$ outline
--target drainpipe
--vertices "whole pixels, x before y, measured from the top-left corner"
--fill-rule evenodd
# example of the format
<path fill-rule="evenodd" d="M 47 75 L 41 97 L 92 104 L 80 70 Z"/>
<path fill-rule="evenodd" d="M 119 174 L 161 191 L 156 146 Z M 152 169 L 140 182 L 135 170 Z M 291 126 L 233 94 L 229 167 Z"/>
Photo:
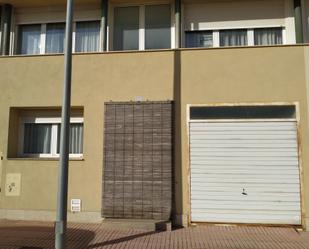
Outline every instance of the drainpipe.
<path fill-rule="evenodd" d="M 296 39 L 296 43 L 303 43 L 303 34 L 302 17 L 302 13 L 301 0 L 294 0 L 294 9 L 295 27 Z"/>
<path fill-rule="evenodd" d="M 1 9 L 1 26 L 0 28 L 2 32 L 1 39 L 1 46 L 0 51 L 1 55 L 9 55 L 10 41 L 10 31 L 12 15 L 12 6 L 8 4 L 4 4 Z"/>
<path fill-rule="evenodd" d="M 181 48 L 181 0 L 175 0 L 175 37 L 176 35 L 175 44 L 175 48 Z"/>
<path fill-rule="evenodd" d="M 101 3 L 102 12 L 101 15 L 102 15 L 101 18 L 102 34 L 102 49 L 103 51 L 107 51 L 107 32 L 108 14 L 108 0 L 102 0 Z"/>

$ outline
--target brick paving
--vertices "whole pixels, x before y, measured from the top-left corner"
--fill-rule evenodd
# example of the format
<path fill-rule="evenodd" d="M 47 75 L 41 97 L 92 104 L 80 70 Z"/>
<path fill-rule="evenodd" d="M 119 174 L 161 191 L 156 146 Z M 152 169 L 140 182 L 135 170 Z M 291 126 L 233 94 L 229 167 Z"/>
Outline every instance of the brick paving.
<path fill-rule="evenodd" d="M 204 225 L 164 232 L 153 232 L 148 230 L 124 229 L 111 229 L 104 227 L 100 224 L 84 224 L 70 223 L 68 226 L 68 248 L 73 249 L 97 249 L 101 248 L 120 249 L 128 248 L 141 249 L 163 249 L 167 248 L 178 249 L 236 249 L 309 249 L 309 232 L 299 232 L 293 228 L 285 227 L 278 227 L 220 226 Z M 52 223 L 40 222 L 8 221 L 0 221 L 0 249 L 45 249 L 54 248 L 54 232 Z"/>

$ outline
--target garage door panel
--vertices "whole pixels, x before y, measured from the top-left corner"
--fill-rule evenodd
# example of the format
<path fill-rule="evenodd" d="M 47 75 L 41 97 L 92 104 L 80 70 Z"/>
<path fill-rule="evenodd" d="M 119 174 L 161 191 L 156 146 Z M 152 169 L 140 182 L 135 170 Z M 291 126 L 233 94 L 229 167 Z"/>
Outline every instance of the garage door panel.
<path fill-rule="evenodd" d="M 268 180 L 262 179 L 248 179 L 244 180 L 234 179 L 227 179 L 209 178 L 211 179 L 207 179 L 208 182 L 218 182 L 222 184 L 229 183 L 235 183 L 248 184 L 252 183 L 267 184 L 277 183 L 286 184 L 292 184 L 296 182 L 297 183 L 294 179 L 283 179 L 285 180 L 279 179 L 272 179 Z M 206 180 L 204 180 L 203 182 L 200 177 L 196 180 L 201 183 L 205 182 Z"/>
<path fill-rule="evenodd" d="M 200 201 L 217 200 L 234 201 L 238 201 L 246 203 L 247 202 L 258 201 L 262 201 L 274 203 L 291 202 L 299 202 L 300 200 L 299 196 L 294 194 L 295 195 L 286 195 L 285 193 L 281 193 L 280 196 L 275 199 L 273 193 L 272 195 L 260 194 L 261 195 L 254 194 L 248 191 L 248 195 L 245 196 L 240 193 L 242 192 L 230 193 L 231 194 L 222 193 L 219 195 L 212 195 L 206 194 L 208 195 L 204 197 L 202 193 L 193 192 L 191 196 L 192 201 L 197 201 L 202 200 Z"/>
<path fill-rule="evenodd" d="M 206 212 L 203 210 L 195 210 L 198 211 L 203 216 L 207 215 L 214 218 L 219 214 L 222 217 L 228 217 L 232 215 L 235 216 L 232 218 L 241 217 L 245 217 L 254 219 L 258 218 L 255 216 L 259 216 L 270 217 L 269 213 L 267 211 L 257 210 L 230 210 L 227 214 L 227 212 L 223 210 L 219 210 L 211 209 Z M 276 210 L 276 214 L 271 215 L 274 218 L 282 218 L 282 216 L 290 216 L 294 218 L 298 217 L 296 210 L 286 211 L 284 211 Z"/>
<path fill-rule="evenodd" d="M 196 165 L 205 165 L 205 164 L 214 166 L 212 165 L 233 166 L 241 166 L 245 165 L 252 166 L 268 166 L 266 165 L 273 166 L 295 166 L 295 164 L 298 168 L 298 164 L 297 160 L 289 161 L 288 160 L 282 161 L 277 160 L 275 161 L 251 161 L 247 160 L 239 161 L 241 160 L 236 161 L 232 161 L 228 159 L 219 158 L 216 160 L 201 160 L 198 158 L 191 158 L 191 165 L 195 164 Z"/>
<path fill-rule="evenodd" d="M 289 217 L 299 218 L 296 211 L 298 210 L 272 210 L 276 212 L 276 213 L 271 215 L 270 217 L 269 212 L 269 210 L 244 210 L 234 209 L 236 210 L 231 209 L 227 214 L 226 210 L 216 209 L 195 209 L 194 211 L 199 213 L 204 216 L 207 215 L 210 217 L 218 216 L 226 216 L 236 218 L 236 217 L 240 218 L 247 218 L 256 219 L 257 216 L 261 216 L 265 219 L 266 217 L 270 218 L 275 218 L 275 219 L 279 218 L 284 219 L 288 216 Z"/>
<path fill-rule="evenodd" d="M 246 141 L 245 145 L 242 140 L 220 139 L 220 140 L 212 138 L 211 139 L 209 138 L 206 140 L 197 139 L 193 139 L 191 135 L 190 138 L 190 144 L 196 146 L 200 144 L 205 145 L 210 145 L 215 144 L 220 146 L 235 145 L 239 145 L 243 146 L 246 145 L 250 146 L 251 145 L 260 146 L 261 144 L 265 144 L 265 146 L 274 145 L 283 145 L 282 141 L 286 142 L 284 144 L 288 146 L 290 145 L 294 145 L 294 147 L 297 147 L 297 141 L 289 139 L 284 140 L 284 139 L 273 140 L 269 140 L 251 139 Z"/>
<path fill-rule="evenodd" d="M 300 224 L 300 189 L 298 161 L 297 132 L 296 122 L 262 122 L 209 122 L 190 123 L 190 153 L 191 175 L 191 205 L 192 221 L 249 223 L 290 224 Z M 242 193 L 244 188 L 246 195 Z"/>
<path fill-rule="evenodd" d="M 245 141 L 253 139 L 262 140 L 269 140 L 273 139 L 280 140 L 295 140 L 297 136 L 293 135 L 284 135 L 280 134 L 266 135 L 257 135 L 237 134 L 224 134 L 220 135 L 214 134 L 193 134 L 195 133 L 191 134 L 192 139 L 202 140 L 207 138 L 220 140 L 233 139 L 245 140 Z"/>
<path fill-rule="evenodd" d="M 279 157 L 275 159 L 272 159 L 274 158 L 263 156 L 265 157 L 259 156 L 261 157 L 246 156 L 240 157 L 220 156 L 205 156 L 202 155 L 198 156 L 193 156 L 191 157 L 191 161 L 198 161 L 211 160 L 215 161 L 220 160 L 228 161 L 243 162 L 254 161 L 252 162 L 260 163 L 261 161 L 272 162 L 270 161 L 280 162 L 280 164 L 279 164 L 280 166 L 281 162 L 288 162 L 298 163 L 297 157 Z"/>
<path fill-rule="evenodd" d="M 218 180 L 218 182 L 249 182 L 253 182 L 259 180 L 257 181 L 267 182 L 271 181 L 271 183 L 276 182 L 287 182 L 288 180 L 292 180 L 296 183 L 298 183 L 299 177 L 297 174 L 290 175 L 284 174 L 280 174 L 280 176 L 276 175 L 266 175 L 240 174 L 220 174 L 222 173 L 215 174 L 205 173 L 201 172 L 200 174 L 192 174 L 191 177 L 192 180 L 203 181 L 207 181 L 211 182 L 214 180 Z"/>
<path fill-rule="evenodd" d="M 278 151 L 265 151 L 261 152 L 257 151 L 249 151 L 251 150 L 245 151 L 238 151 L 234 150 L 228 151 L 210 151 L 200 150 L 202 151 L 191 150 L 191 154 L 193 158 L 195 156 L 199 158 L 204 158 L 209 156 L 218 157 L 242 157 L 240 158 L 247 157 L 282 157 L 293 158 L 297 159 L 298 155 L 297 151 L 288 151 L 284 152 Z"/>
<path fill-rule="evenodd" d="M 203 215 L 196 215 L 191 217 L 195 220 L 207 220 L 207 222 L 226 223 L 245 223 L 266 224 L 297 224 L 301 221 L 299 217 L 292 218 L 288 218 L 286 217 L 290 217 L 290 215 L 283 215 L 279 216 L 267 215 L 264 214 L 260 215 L 254 215 L 250 216 L 246 215 L 237 215 L 231 214 L 221 215 L 218 219 L 218 215 L 214 215 L 207 214 Z"/>
<path fill-rule="evenodd" d="M 191 122 L 189 126 L 195 129 L 193 131 L 199 130 L 197 129 L 201 128 L 205 128 L 205 127 L 209 128 L 213 130 L 240 130 L 241 127 L 243 131 L 244 130 L 248 130 L 252 129 L 261 130 L 289 130 L 294 129 L 298 125 L 293 121 L 269 121 L 265 120 L 255 121 L 232 121 L 234 120 L 228 121 L 224 121 L 220 122 L 216 121 L 208 121 L 210 120 L 204 121 L 200 121 Z"/>
<path fill-rule="evenodd" d="M 259 134 L 259 136 L 267 135 L 271 136 L 276 135 L 283 135 L 283 138 L 287 137 L 285 136 L 290 136 L 294 137 L 295 135 L 294 131 L 280 130 L 270 130 L 272 131 L 266 130 L 261 131 L 255 130 L 249 130 L 251 131 L 243 130 L 236 130 L 238 131 L 233 131 L 233 135 L 256 135 L 257 131 Z M 223 131 L 210 131 L 207 130 L 203 131 L 196 131 L 192 132 L 192 135 L 207 135 L 205 136 L 212 135 L 210 136 L 217 135 L 217 136 L 230 135 L 231 133 L 231 131 L 221 130 Z"/>
<path fill-rule="evenodd" d="M 236 201 L 226 200 L 196 200 L 195 202 L 196 204 L 191 206 L 192 210 L 201 209 L 199 210 L 204 210 L 205 212 L 209 209 L 217 209 L 215 208 L 225 209 L 227 214 L 231 209 L 245 210 L 254 209 L 269 211 L 272 213 L 276 213 L 271 211 L 279 210 L 283 211 L 284 210 L 296 210 L 299 214 L 299 206 L 298 204 L 294 202 L 290 202 L 286 201 L 287 202 L 265 201 L 259 201 L 258 203 L 251 201 L 243 201 L 234 200 Z M 205 208 L 205 204 L 206 206 L 208 208 Z"/>
<path fill-rule="evenodd" d="M 278 179 L 278 175 L 270 174 L 265 175 L 265 174 L 250 172 L 241 174 L 235 173 L 234 174 L 230 173 L 226 173 L 222 172 L 218 173 L 214 172 L 213 173 L 208 171 L 206 172 L 202 170 L 198 173 L 194 173 L 194 170 L 191 175 L 192 179 L 196 178 L 197 179 L 201 178 L 202 179 L 207 180 L 215 178 L 223 179 L 222 178 L 226 179 L 238 177 L 236 178 L 242 180 L 245 179 L 266 179 Z M 288 172 L 283 172 L 285 173 L 280 174 L 280 179 L 293 179 L 298 180 L 299 176 L 294 170 L 293 174 L 288 174 Z"/>
<path fill-rule="evenodd" d="M 268 183 L 264 183 L 262 184 L 258 182 L 259 183 L 249 182 L 248 184 L 244 184 L 236 181 L 235 182 L 213 181 L 204 181 L 200 180 L 194 181 L 191 180 L 191 191 L 195 190 L 204 189 L 208 190 L 210 188 L 218 188 L 222 189 L 223 188 L 228 191 L 230 187 L 231 188 L 244 188 L 249 187 L 253 189 L 264 189 L 270 191 L 276 190 L 280 190 L 284 191 L 284 189 L 288 189 L 293 192 L 299 192 L 300 190 L 299 185 L 299 181 L 293 182 L 289 184 L 278 182 L 276 183 L 272 182 Z"/>
<path fill-rule="evenodd" d="M 223 190 L 228 191 L 232 189 L 238 190 L 244 186 L 245 185 L 241 185 L 238 183 L 227 183 L 223 184 L 219 182 L 192 182 L 191 180 L 191 189 L 194 190 L 201 190 L 208 191 L 206 190 L 212 191 L 213 188 L 220 190 L 225 189 Z M 256 189 L 259 190 L 261 189 L 267 191 L 273 191 L 278 192 L 282 191 L 287 192 L 295 192 L 299 193 L 300 191 L 298 183 L 288 184 L 290 185 L 279 183 L 262 184 L 256 183 L 258 184 L 251 183 L 250 186 L 251 189 L 254 190 Z"/>
<path fill-rule="evenodd" d="M 269 120 L 264 119 L 264 120 L 250 121 L 249 122 L 245 120 L 236 120 L 238 121 L 232 120 L 226 120 L 222 122 L 207 120 L 207 122 L 203 121 L 195 121 L 190 123 L 191 127 L 211 127 L 220 128 L 220 127 L 224 129 L 230 127 L 245 127 L 243 128 L 252 127 L 294 127 L 296 126 L 295 122 L 289 120 L 275 121 L 268 121 Z M 268 122 L 267 123 L 264 121 L 266 120 Z"/>
<path fill-rule="evenodd" d="M 203 173 L 208 174 L 219 174 L 218 172 L 218 168 L 222 167 L 220 174 L 258 174 L 264 174 L 265 170 L 268 170 L 268 174 L 271 175 L 278 175 L 278 171 L 277 171 L 276 167 L 272 166 L 266 167 L 268 166 L 258 166 L 260 167 L 252 166 L 251 168 L 247 166 L 239 167 L 227 168 L 226 166 L 228 165 L 218 166 L 212 166 L 208 167 L 207 166 L 208 170 L 205 170 L 205 166 L 203 165 L 194 165 L 194 168 L 190 170 L 192 174 L 199 174 Z M 283 174 L 292 175 L 298 175 L 295 171 L 295 166 L 286 166 L 285 165 Z"/>
<path fill-rule="evenodd" d="M 297 212 L 298 215 L 299 213 L 299 206 L 294 203 L 272 203 L 272 205 L 269 204 L 271 203 L 266 202 L 262 202 L 257 204 L 253 203 L 246 203 L 234 202 L 226 201 L 228 202 L 216 201 L 208 201 L 207 203 L 203 202 L 197 202 L 197 204 L 196 205 L 191 207 L 192 214 L 196 214 L 196 211 L 199 210 L 204 212 L 208 212 L 208 210 L 218 209 L 223 210 L 227 213 L 231 210 L 262 210 L 266 212 L 276 213 L 276 211 L 286 211 L 288 210 Z M 205 208 L 205 204 L 207 204 L 207 208 Z"/>
<path fill-rule="evenodd" d="M 299 191 L 292 192 L 268 190 L 266 189 L 256 189 L 250 188 L 250 196 L 260 197 L 272 197 L 273 200 L 273 197 L 274 193 L 279 192 L 284 196 L 297 197 L 299 200 Z M 221 192 L 222 197 L 223 196 L 231 196 L 235 194 L 236 193 L 242 193 L 243 189 L 244 188 L 231 188 L 230 190 L 215 188 L 211 189 L 213 190 L 208 189 L 207 194 L 208 197 L 214 196 L 218 196 L 217 192 Z M 197 197 L 199 197 L 203 194 L 205 190 L 203 189 L 195 189 L 192 193 L 191 197 L 194 199 Z"/>
<path fill-rule="evenodd" d="M 217 148 L 219 147 L 210 147 L 212 146 L 206 147 L 196 147 L 192 146 L 190 151 L 192 152 L 190 153 L 197 153 L 201 152 L 208 153 L 268 153 L 266 154 L 273 153 L 295 153 L 295 151 L 296 147 L 292 147 L 288 148 L 289 147 L 282 148 L 278 148 L 274 146 L 265 148 L 266 147 L 256 148 L 253 147 L 249 148 L 243 147 L 238 147 L 234 145 L 234 147 L 223 147 Z"/>

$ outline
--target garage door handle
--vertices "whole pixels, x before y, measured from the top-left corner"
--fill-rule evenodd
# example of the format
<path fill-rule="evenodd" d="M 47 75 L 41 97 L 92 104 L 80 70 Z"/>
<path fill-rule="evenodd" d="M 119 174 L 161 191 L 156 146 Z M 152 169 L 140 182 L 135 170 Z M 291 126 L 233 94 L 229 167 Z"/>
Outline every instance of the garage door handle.
<path fill-rule="evenodd" d="M 243 189 L 242 195 L 247 195 L 247 192 L 246 194 L 245 189 Z"/>

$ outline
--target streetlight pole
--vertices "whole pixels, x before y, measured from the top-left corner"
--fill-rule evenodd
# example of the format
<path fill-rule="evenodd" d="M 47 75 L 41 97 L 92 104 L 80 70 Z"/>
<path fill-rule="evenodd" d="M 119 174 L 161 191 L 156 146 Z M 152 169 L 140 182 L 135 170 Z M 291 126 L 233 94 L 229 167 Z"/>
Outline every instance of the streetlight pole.
<path fill-rule="evenodd" d="M 65 249 L 66 247 L 67 214 L 68 176 L 69 149 L 70 117 L 71 93 L 71 86 L 72 64 L 72 33 L 73 11 L 73 0 L 67 0 L 67 6 L 65 38 L 65 44 L 64 79 L 63 92 L 62 115 L 61 123 L 60 146 L 60 157 L 58 175 L 58 184 L 57 207 L 57 214 L 55 226 L 55 249 Z"/>

